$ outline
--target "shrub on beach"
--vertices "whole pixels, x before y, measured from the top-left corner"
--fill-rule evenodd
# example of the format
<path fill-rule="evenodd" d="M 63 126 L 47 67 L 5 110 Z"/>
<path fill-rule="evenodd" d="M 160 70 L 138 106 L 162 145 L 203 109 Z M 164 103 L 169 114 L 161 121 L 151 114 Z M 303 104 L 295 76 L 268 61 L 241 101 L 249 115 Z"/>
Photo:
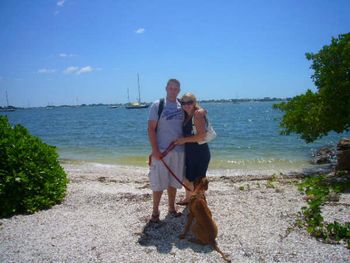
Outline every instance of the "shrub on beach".
<path fill-rule="evenodd" d="M 59 202 L 64 198 L 68 181 L 67 177 L 63 169 L 58 162 L 58 155 L 54 146 L 51 146 L 44 143 L 37 137 L 31 135 L 25 127 L 18 125 L 12 127 L 9 123 L 7 117 L 0 116 L 0 217 L 8 217 L 20 213 L 33 213 L 39 210 L 48 208 Z"/>
<path fill-rule="evenodd" d="M 322 206 L 326 203 L 333 203 L 339 201 L 339 194 L 346 192 L 350 189 L 350 178 L 339 172 L 338 177 L 322 175 L 313 176 L 305 178 L 298 186 L 299 191 L 306 194 L 306 198 L 308 206 L 306 207 L 302 207 L 302 212 L 299 214 L 302 215 L 302 220 L 298 220 L 298 226 L 305 226 L 308 232 L 313 236 L 327 243 L 338 243 L 342 240 L 350 250 L 350 222 L 340 223 L 336 221 L 332 223 L 325 221 L 322 215 Z"/>

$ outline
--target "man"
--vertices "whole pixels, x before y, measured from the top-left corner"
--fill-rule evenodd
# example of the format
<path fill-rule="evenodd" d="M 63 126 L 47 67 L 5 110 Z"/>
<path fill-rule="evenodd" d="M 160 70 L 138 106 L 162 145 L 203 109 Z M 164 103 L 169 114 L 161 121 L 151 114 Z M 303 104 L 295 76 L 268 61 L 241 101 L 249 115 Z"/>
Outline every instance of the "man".
<path fill-rule="evenodd" d="M 175 79 L 171 79 L 167 82 L 166 91 L 167 95 L 164 101 L 164 106 L 158 121 L 159 100 L 153 103 L 150 109 L 148 121 L 148 133 L 149 139 L 152 149 L 152 157 L 149 175 L 150 182 L 153 193 L 153 208 L 151 222 L 159 222 L 159 217 L 160 213 L 159 208 L 159 204 L 164 190 L 167 189 L 168 197 L 168 210 L 169 214 L 175 217 L 181 216 L 181 213 L 176 212 L 175 206 L 176 190 L 181 188 L 181 184 L 172 176 L 161 161 L 161 153 L 168 147 L 170 143 L 179 138 L 182 137 L 182 128 L 184 117 L 184 113 L 179 102 L 178 103 L 177 97 L 180 91 L 180 82 Z M 164 160 L 180 180 L 183 181 L 184 171 L 184 147 L 183 145 L 177 146 L 164 157 Z"/>

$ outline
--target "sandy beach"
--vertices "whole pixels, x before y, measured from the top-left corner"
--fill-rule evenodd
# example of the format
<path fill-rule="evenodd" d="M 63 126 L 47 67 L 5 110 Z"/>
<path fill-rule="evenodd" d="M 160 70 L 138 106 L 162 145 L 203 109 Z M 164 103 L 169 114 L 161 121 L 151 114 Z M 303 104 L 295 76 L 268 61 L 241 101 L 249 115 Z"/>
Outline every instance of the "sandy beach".
<path fill-rule="evenodd" d="M 31 215 L 20 215 L 0 220 L 0 262 L 7 262 L 224 262 L 221 256 L 209 246 L 200 246 L 185 240 L 179 240 L 178 236 L 183 229 L 186 219 L 187 210 L 182 207 L 177 208 L 185 214 L 179 218 L 172 218 L 167 215 L 167 198 L 165 192 L 161 204 L 161 224 L 148 224 L 151 211 L 151 193 L 148 182 L 147 169 L 129 166 L 106 165 L 93 163 L 62 163 L 70 179 L 66 198 L 62 203 L 51 208 Z M 322 243 L 309 236 L 305 229 L 297 228 L 294 224 L 301 207 L 306 204 L 295 184 L 299 179 L 295 176 L 279 176 L 273 183 L 273 188 L 268 181 L 271 175 L 259 176 L 234 176 L 218 170 L 211 170 L 208 177 L 210 181 L 207 200 L 219 229 L 217 240 L 219 247 L 234 262 L 350 262 L 350 251 L 342 244 L 334 245 Z M 343 194 L 338 205 L 331 205 L 324 207 L 323 211 L 326 222 L 336 220 L 341 222 L 350 221 L 350 194 Z M 180 190 L 177 199 L 184 195 L 184 190 Z"/>

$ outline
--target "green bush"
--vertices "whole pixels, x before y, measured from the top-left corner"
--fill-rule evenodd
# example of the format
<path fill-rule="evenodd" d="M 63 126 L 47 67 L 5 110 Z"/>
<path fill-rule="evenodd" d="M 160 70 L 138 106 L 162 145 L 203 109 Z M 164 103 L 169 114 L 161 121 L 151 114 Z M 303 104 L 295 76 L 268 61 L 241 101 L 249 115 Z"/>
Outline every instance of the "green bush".
<path fill-rule="evenodd" d="M 335 242 L 336 243 L 343 239 L 346 244 L 350 250 L 350 222 L 346 222 L 343 224 L 337 222 L 329 223 L 325 222 L 321 212 L 322 206 L 329 200 L 328 198 L 331 193 L 342 193 L 348 191 L 350 188 L 350 179 L 339 174 L 339 178 L 330 178 L 324 175 L 314 176 L 304 179 L 298 186 L 299 191 L 307 195 L 307 202 L 308 206 L 302 208 L 302 212 L 304 223 L 299 221 L 300 224 L 305 226 L 307 230 L 311 235 L 324 241 L 331 243 Z"/>
<path fill-rule="evenodd" d="M 31 135 L 25 127 L 18 125 L 12 127 L 9 123 L 7 117 L 0 116 L 0 217 L 8 217 L 20 213 L 33 213 L 39 210 L 49 208 L 64 199 L 68 181 L 66 174 L 58 161 L 58 155 L 54 146 L 51 146 L 44 143 L 37 137 Z"/>

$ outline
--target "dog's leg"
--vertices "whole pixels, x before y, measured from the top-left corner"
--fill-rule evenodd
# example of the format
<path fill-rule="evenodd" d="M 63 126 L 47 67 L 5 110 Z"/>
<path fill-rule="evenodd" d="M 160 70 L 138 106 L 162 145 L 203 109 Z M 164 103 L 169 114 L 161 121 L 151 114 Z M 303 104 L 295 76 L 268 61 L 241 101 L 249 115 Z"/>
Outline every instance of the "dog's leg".
<path fill-rule="evenodd" d="M 180 235 L 179 236 L 180 239 L 184 239 L 186 234 L 187 234 L 189 230 L 191 225 L 192 225 L 192 222 L 194 218 L 191 212 L 190 214 L 189 212 L 187 222 L 183 233 Z"/>

